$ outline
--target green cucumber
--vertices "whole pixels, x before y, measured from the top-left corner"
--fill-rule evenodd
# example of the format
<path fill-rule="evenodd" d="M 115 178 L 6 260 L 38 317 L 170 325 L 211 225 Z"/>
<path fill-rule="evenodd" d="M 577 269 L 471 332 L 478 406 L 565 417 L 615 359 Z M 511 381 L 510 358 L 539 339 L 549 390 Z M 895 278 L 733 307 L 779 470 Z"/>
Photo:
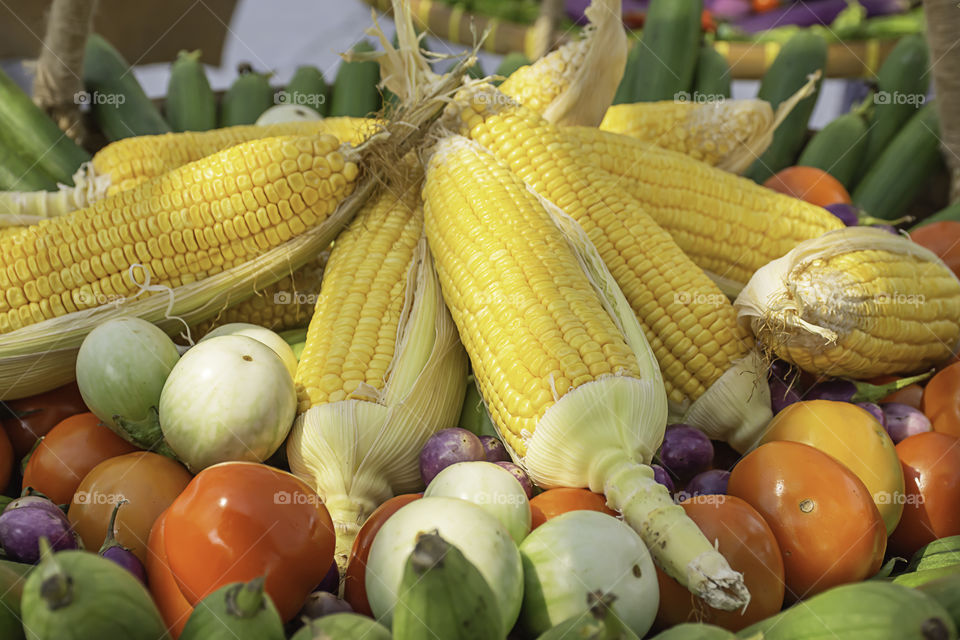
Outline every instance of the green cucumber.
<path fill-rule="evenodd" d="M 472 375 L 468 382 L 458 426 L 472 432 L 478 436 L 489 435 L 499 437 L 495 428 Z"/>
<path fill-rule="evenodd" d="M 928 224 L 945 221 L 960 221 L 960 201 L 941 210 L 922 220 L 910 229 L 912 231 Z"/>
<path fill-rule="evenodd" d="M 703 623 L 684 623 L 674 626 L 654 636 L 651 640 L 735 640 L 736 636 L 732 632 L 720 627 Z"/>
<path fill-rule="evenodd" d="M 261 114 L 274 105 L 274 91 L 270 86 L 266 74 L 255 72 L 248 63 L 243 63 L 238 66 L 238 76 L 224 95 L 221 104 L 219 126 L 223 127 L 254 124 Z"/>
<path fill-rule="evenodd" d="M 215 128 L 217 123 L 217 108 L 216 97 L 210 85 L 200 60 L 201 52 L 197 50 L 192 52 L 180 51 L 175 62 L 171 66 L 171 71 L 164 106 L 166 119 L 174 132 L 193 131 L 205 131 Z"/>
<path fill-rule="evenodd" d="M 877 90 L 874 95 L 874 105 L 868 137 L 867 151 L 857 172 L 856 179 L 862 179 L 897 134 L 920 107 L 929 87 L 929 50 L 923 35 L 917 34 L 902 38 L 884 61 L 877 74 Z"/>
<path fill-rule="evenodd" d="M 807 83 L 809 75 L 824 69 L 827 58 L 827 42 L 815 33 L 799 32 L 785 44 L 763 77 L 757 98 L 769 102 L 775 111 L 780 104 L 791 97 Z M 769 147 L 743 175 L 760 184 L 779 171 L 793 164 L 804 142 L 810 117 L 817 100 L 820 82 L 814 94 L 800 101 L 774 132 L 773 139 Z"/>
<path fill-rule="evenodd" d="M 321 71 L 314 66 L 305 65 L 297 67 L 290 81 L 286 86 L 284 95 L 286 104 L 293 104 L 306 106 L 315 110 L 323 116 L 327 115 L 329 107 L 330 89 Z"/>
<path fill-rule="evenodd" d="M 437 636 L 446 640 L 503 640 L 508 631 L 503 626 L 495 594 L 481 573 L 462 553 L 457 547 L 445 541 L 437 531 L 419 534 L 414 549 L 406 561 L 400 586 L 400 595 L 394 611 L 392 624 L 393 640 L 420 640 Z"/>
<path fill-rule="evenodd" d="M 614 97 L 612 104 L 631 104 L 638 101 L 638 87 L 642 79 L 643 72 L 641 67 L 643 46 L 638 40 L 631 38 L 633 41 L 628 53 L 623 75 Z"/>
<path fill-rule="evenodd" d="M 296 633 L 292 636 L 291 640 L 391 640 L 390 631 L 373 619 L 365 616 L 353 613 L 338 613 L 311 620 Z"/>
<path fill-rule="evenodd" d="M 67 136 L 56 125 L 7 74 L 0 70 L 0 141 L 8 152 L 0 152 L 0 162 L 6 165 L 10 157 L 15 154 L 19 160 L 9 160 L 9 166 L 0 171 L 0 176 L 5 182 L 22 183 L 18 190 L 35 190 L 46 189 L 51 182 L 56 189 L 56 182 L 73 185 L 72 177 L 82 163 L 91 160 L 90 155 Z M 40 184 L 46 185 L 37 189 L 32 188 Z M 13 187 L 2 186 L 5 190 Z"/>
<path fill-rule="evenodd" d="M 904 572 L 917 571 L 951 566 L 960 565 L 960 534 L 935 540 L 929 543 L 913 554 Z M 960 218 L 960 202 L 952 207 Z"/>
<path fill-rule="evenodd" d="M 589 597 L 590 601 L 589 615 L 578 614 L 562 622 L 538 636 L 537 640 L 566 640 L 572 638 L 586 640 L 639 640 L 638 636 L 618 618 L 611 607 L 613 596 L 609 595 L 600 595 L 591 593 Z"/>
<path fill-rule="evenodd" d="M 939 603 L 916 590 L 889 582 L 877 581 L 866 581 L 832 588 L 808 599 L 778 614 L 742 629 L 736 634 L 738 638 L 751 638 L 762 633 L 763 640 L 799 640 L 817 638 L 837 640 L 952 640 L 957 638 L 957 630 L 951 616 Z"/>
<path fill-rule="evenodd" d="M 10 147 L 7 143 L 0 139 L 0 190 L 25 192 L 36 191 L 55 191 L 57 187 L 57 182 L 37 166 L 34 161 L 29 161 Z"/>
<path fill-rule="evenodd" d="M 128 571 L 112 561 L 87 551 L 72 551 L 52 552 L 46 538 L 41 538 L 41 561 L 27 577 L 22 598 L 22 621 L 28 640 L 97 640 L 109 638 L 122 638 L 126 640 L 159 640 L 169 638 L 165 625 L 149 593 L 141 582 Z"/>
<path fill-rule="evenodd" d="M 636 86 L 636 101 L 651 101 L 676 100 L 678 95 L 690 91 L 693 85 L 700 47 L 703 0 L 651 0 L 646 16 L 641 40 L 639 44 L 639 68 L 641 73 Z"/>
<path fill-rule="evenodd" d="M 283 623 L 271 599 L 264 592 L 264 577 L 258 577 L 247 583 L 238 582 L 223 586 L 207 596 L 195 607 L 180 635 L 180 640 L 284 640 Z"/>
<path fill-rule="evenodd" d="M 330 109 L 330 116 L 341 116 L 364 117 L 379 110 L 381 106 L 381 95 L 377 87 L 380 79 L 379 65 L 373 61 L 343 61 L 336 75 Z M 364 40 L 355 45 L 352 50 L 355 53 L 373 52 L 374 48 L 368 41 Z"/>
<path fill-rule="evenodd" d="M 952 574 L 919 585 L 915 588 L 937 602 L 949 612 L 955 624 L 960 628 L 960 570 L 955 570 Z"/>
<path fill-rule="evenodd" d="M 944 566 L 936 568 L 932 568 L 900 574 L 892 580 L 893 583 L 907 587 L 917 587 L 928 582 L 951 576 L 960 572 L 960 567 L 954 566 Z"/>
<path fill-rule="evenodd" d="M 912 117 L 886 148 L 857 186 L 852 195 L 853 203 L 868 215 L 885 220 L 892 220 L 903 216 L 924 187 L 932 174 L 936 173 L 944 161 L 940 148 L 939 121 L 935 102 L 930 102 Z"/>
<path fill-rule="evenodd" d="M 732 81 L 730 68 L 725 57 L 714 48 L 710 43 L 702 45 L 697 62 L 696 73 L 693 87 L 695 93 L 699 96 L 705 96 L 710 101 L 717 101 L 721 98 L 730 98 Z"/>
<path fill-rule="evenodd" d="M 522 53 L 516 52 L 511 52 L 504 57 L 496 70 L 495 74 L 506 79 L 521 67 L 530 65 L 531 61 Z M 494 84 L 498 85 L 503 81 L 498 81 Z"/>
<path fill-rule="evenodd" d="M 803 166 L 816 167 L 830 174 L 848 189 L 852 188 L 853 182 L 866 154 L 868 141 L 868 124 L 859 112 L 851 112 L 837 117 L 814 135 L 804 148 L 796 164 Z"/>
<path fill-rule="evenodd" d="M 91 33 L 87 40 L 83 68 L 84 84 L 93 117 L 103 134 L 111 141 L 134 136 L 166 133 L 171 131 L 169 124 L 164 120 L 156 106 L 148 97 L 135 77 L 129 64 L 113 46 L 102 37 Z"/>

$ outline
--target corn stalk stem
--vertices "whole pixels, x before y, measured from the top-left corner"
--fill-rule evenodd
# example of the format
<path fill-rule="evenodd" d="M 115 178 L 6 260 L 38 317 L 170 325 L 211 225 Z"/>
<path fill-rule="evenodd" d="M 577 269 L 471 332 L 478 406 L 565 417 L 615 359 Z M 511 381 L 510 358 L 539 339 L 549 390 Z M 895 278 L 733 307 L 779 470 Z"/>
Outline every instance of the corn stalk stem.
<path fill-rule="evenodd" d="M 960 10 L 955 0 L 924 0 L 923 4 L 927 23 L 927 35 L 930 48 L 930 56 L 939 112 L 942 144 L 946 160 L 951 172 L 951 202 L 960 201 L 960 113 L 957 108 L 960 98 L 960 43 L 956 40 L 960 31 Z"/>

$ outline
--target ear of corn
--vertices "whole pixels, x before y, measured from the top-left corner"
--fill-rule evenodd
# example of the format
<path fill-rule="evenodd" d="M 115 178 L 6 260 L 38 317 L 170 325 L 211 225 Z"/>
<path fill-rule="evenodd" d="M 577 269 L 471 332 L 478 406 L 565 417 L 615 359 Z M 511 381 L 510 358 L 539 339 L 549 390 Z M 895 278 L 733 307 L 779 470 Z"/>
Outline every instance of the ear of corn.
<path fill-rule="evenodd" d="M 729 295 L 735 295 L 757 270 L 772 260 L 779 258 L 802 242 L 844 225 L 838 218 L 823 208 L 771 190 L 673 151 L 660 148 L 650 143 L 597 130 L 579 129 L 568 139 L 576 144 L 583 161 L 618 178 L 617 189 L 632 195 L 655 221 L 672 236 L 677 245 Z"/>
<path fill-rule="evenodd" d="M 903 237 L 867 227 L 849 227 L 800 244 L 790 253 L 758 270 L 735 302 L 742 320 L 753 328 L 764 348 L 814 374 L 863 378 L 919 372 L 950 357 L 960 337 L 960 281 L 933 253 Z"/>
<path fill-rule="evenodd" d="M 457 424 L 467 378 L 466 356 L 443 300 L 423 233 L 423 216 L 416 184 L 399 193 L 388 191 L 369 202 L 350 226 L 338 237 L 329 261 L 296 375 L 300 414 L 288 439 L 287 452 L 292 471 L 310 483 L 324 500 L 337 528 L 337 561 L 343 569 L 357 531 L 374 508 L 394 494 L 418 490 L 421 485 L 418 455 L 430 434 Z"/>
<path fill-rule="evenodd" d="M 627 37 L 621 22 L 621 3 L 617 0 L 596 0 L 585 11 L 590 23 L 582 38 L 564 45 L 528 66 L 522 67 L 509 76 L 499 87 L 500 91 L 543 116 L 550 122 L 569 125 L 598 126 L 612 100 L 623 75 L 628 50 Z"/>
<path fill-rule="evenodd" d="M 426 232 L 433 251 L 444 296 L 471 360 L 474 373 L 498 430 L 533 479 L 542 486 L 586 486 L 605 493 L 608 500 L 642 536 L 663 569 L 713 605 L 732 609 L 749 599 L 741 579 L 654 479 L 647 465 L 662 437 L 667 415 L 666 398 L 656 360 L 629 305 L 584 232 L 560 210 L 549 211 L 516 174 L 476 144 L 457 136 L 440 141 L 430 161 L 424 194 Z"/>
<path fill-rule="evenodd" d="M 584 228 L 631 305 L 660 364 L 672 412 L 679 417 L 687 416 L 712 437 L 738 443 L 741 437 L 763 427 L 771 416 L 765 382 L 759 375 L 750 332 L 737 324 L 736 312 L 723 292 L 689 259 L 668 234 L 646 212 L 646 208 L 625 191 L 620 182 L 590 167 L 575 143 L 564 136 L 565 128 L 556 127 L 526 108 L 504 105 L 486 94 L 490 87 L 464 91 L 448 109 L 448 127 L 463 132 L 491 151 L 537 193 L 564 210 Z"/>

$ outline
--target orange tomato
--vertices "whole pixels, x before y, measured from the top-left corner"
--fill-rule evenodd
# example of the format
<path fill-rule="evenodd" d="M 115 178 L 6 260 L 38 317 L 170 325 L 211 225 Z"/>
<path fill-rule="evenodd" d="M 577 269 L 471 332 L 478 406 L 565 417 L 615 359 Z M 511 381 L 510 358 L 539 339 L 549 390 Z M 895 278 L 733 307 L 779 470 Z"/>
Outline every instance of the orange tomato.
<path fill-rule="evenodd" d="M 773 531 L 783 557 L 788 599 L 803 599 L 837 585 L 864 580 L 880 569 L 886 545 L 886 536 L 883 520 L 867 489 L 857 476 L 829 455 L 805 444 L 787 441 L 775 441 L 760 446 L 745 456 L 734 468 L 729 479 L 728 494 L 741 498 L 758 511 Z"/>
<path fill-rule="evenodd" d="M 70 502 L 77 488 L 86 475 L 99 463 L 109 458 L 137 451 L 136 447 L 122 439 L 107 427 L 92 413 L 83 413 L 65 419 L 50 430 L 30 456 L 24 472 L 23 487 L 30 487 L 46 495 L 57 504 L 66 504 Z"/>
<path fill-rule="evenodd" d="M 148 542 L 149 551 L 145 565 L 150 593 L 173 639 L 177 640 L 193 610 L 193 608 L 180 590 L 170 570 L 165 551 L 164 521 L 166 510 L 157 519 L 150 531 Z"/>
<path fill-rule="evenodd" d="M 381 504 L 367 519 L 360 529 L 352 546 L 343 580 L 344 598 L 353 608 L 358 613 L 373 617 L 372 611 L 367 600 L 366 587 L 366 563 L 374 538 L 386 520 L 402 507 L 411 502 L 420 498 L 422 494 L 403 494 L 394 497 Z"/>
<path fill-rule="evenodd" d="M 175 580 L 189 603 L 195 606 L 199 600 L 223 585 L 266 575 L 265 587 L 285 622 L 295 617 L 307 597 L 326 575 L 333 560 L 335 537 L 332 520 L 320 498 L 306 483 L 289 473 L 259 463 L 243 462 L 226 462 L 209 467 L 198 473 L 167 511 L 164 524 L 165 550 Z"/>
<path fill-rule="evenodd" d="M 960 534 L 960 438 L 934 431 L 915 435 L 902 440 L 896 447 L 906 479 L 905 506 L 901 522 L 890 538 L 891 547 L 899 554 L 908 556 L 924 545 L 936 539 Z"/>
<path fill-rule="evenodd" d="M 960 277 L 960 221 L 942 221 L 925 225 L 910 232 L 910 238 L 915 242 L 935 253 L 954 273 Z"/>
<path fill-rule="evenodd" d="M 752 0 L 751 5 L 753 11 L 759 13 L 768 11 L 776 8 L 780 6 L 780 0 Z"/>
<path fill-rule="evenodd" d="M 655 625 L 662 629 L 693 620 L 720 626 L 732 631 L 736 631 L 775 614 L 781 610 L 784 596 L 784 566 L 780 550 L 771 528 L 756 510 L 740 498 L 728 495 L 704 495 L 687 499 L 680 503 L 689 518 L 696 523 L 709 541 L 714 542 L 732 569 L 742 574 L 751 599 L 745 611 L 726 612 L 714 609 L 692 594 L 684 587 L 657 568 L 661 597 Z"/>
<path fill-rule="evenodd" d="M 531 531 L 535 529 L 546 521 L 570 511 L 583 510 L 590 510 L 602 512 L 614 516 L 619 514 L 606 506 L 606 499 L 602 494 L 594 493 L 586 489 L 561 487 L 544 491 L 530 500 L 531 516 L 532 516 Z"/>
<path fill-rule="evenodd" d="M 0 407 L 0 420 L 11 441 L 17 458 L 22 458 L 33 449 L 38 439 L 46 434 L 56 425 L 68 417 L 88 411 L 75 382 L 46 392 L 21 399 L 6 401 Z"/>
<path fill-rule="evenodd" d="M 937 373 L 933 377 L 927 384 L 923 392 L 921 408 L 924 413 L 931 421 L 933 430 L 960 438 L 960 362 L 949 366 Z"/>
<path fill-rule="evenodd" d="M 904 494 L 904 478 L 893 442 L 880 423 L 867 411 L 851 403 L 826 400 L 810 400 L 791 404 L 778 413 L 767 426 L 761 444 L 773 441 L 785 440 L 804 443 L 828 454 L 852 471 L 865 485 L 879 510 L 888 534 L 895 528 L 903 510 L 903 504 L 895 498 Z"/>
<path fill-rule="evenodd" d="M 10 483 L 11 476 L 14 464 L 14 453 L 12 445 L 9 438 L 4 430 L 0 429 L 0 492 Z"/>
<path fill-rule="evenodd" d="M 192 477 L 179 462 L 155 453 L 139 451 L 106 459 L 90 471 L 79 485 L 68 510 L 68 517 L 74 529 L 80 536 L 87 550 L 97 551 L 104 542 L 110 517 L 118 501 L 126 500 L 117 513 L 116 530 L 118 543 L 127 547 L 145 564 L 148 556 L 147 539 L 156 519 L 186 487 Z"/>
<path fill-rule="evenodd" d="M 793 166 L 782 170 L 767 180 L 763 185 L 778 192 L 796 197 L 812 204 L 824 207 L 828 205 L 841 203 L 846 204 L 851 204 L 850 195 L 839 181 L 828 173 L 818 168 L 802 166 Z"/>

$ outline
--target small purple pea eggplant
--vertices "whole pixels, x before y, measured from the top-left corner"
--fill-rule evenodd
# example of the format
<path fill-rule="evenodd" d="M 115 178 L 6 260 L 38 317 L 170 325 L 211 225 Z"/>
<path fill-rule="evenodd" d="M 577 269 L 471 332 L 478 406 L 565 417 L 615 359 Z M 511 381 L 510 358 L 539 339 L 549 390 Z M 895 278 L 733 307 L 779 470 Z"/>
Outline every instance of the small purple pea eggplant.
<path fill-rule="evenodd" d="M 422 480 L 426 486 L 441 470 L 455 463 L 469 461 L 482 461 L 486 459 L 485 451 L 482 443 L 476 435 L 466 429 L 455 427 L 438 431 L 429 438 L 421 451 L 419 461 Z"/>
<path fill-rule="evenodd" d="M 705 495 L 726 494 L 730 473 L 729 471 L 717 469 L 712 469 L 694 476 L 686 486 L 684 492 L 691 497 L 701 495 Z"/>
<path fill-rule="evenodd" d="M 511 461 L 510 457 L 504 445 L 500 439 L 494 436 L 484 435 L 479 437 L 485 452 L 486 460 L 490 462 L 507 462 Z"/>
<path fill-rule="evenodd" d="M 907 404 L 891 402 L 880 404 L 884 414 L 886 430 L 895 444 L 911 436 L 933 430 L 930 419 L 920 411 Z"/>
<path fill-rule="evenodd" d="M 114 506 L 108 525 L 107 535 L 97 554 L 114 562 L 130 572 L 145 585 L 147 579 L 144 567 L 140 560 L 130 549 L 123 546 L 117 541 L 115 533 L 116 518 L 120 507 L 128 501 L 123 499 Z"/>
<path fill-rule="evenodd" d="M 79 545 L 75 534 L 72 530 L 69 522 L 61 512 L 55 513 L 48 508 L 38 506 L 6 509 L 0 516 L 0 543 L 10 560 L 30 564 L 36 563 L 40 557 L 39 541 L 41 537 L 48 538 L 52 549 L 56 551 L 78 549 Z"/>
<path fill-rule="evenodd" d="M 667 427 L 659 453 L 659 464 L 674 478 L 685 480 L 709 468 L 712 464 L 714 453 L 712 442 L 705 434 L 693 427 L 683 424 L 675 424 Z"/>
<path fill-rule="evenodd" d="M 511 462 L 499 461 L 494 463 L 512 473 L 520 483 L 528 499 L 530 499 L 533 495 L 533 484 L 529 477 L 524 470 L 517 465 Z"/>
<path fill-rule="evenodd" d="M 843 203 L 829 204 L 825 208 L 837 217 L 847 226 L 858 226 L 860 218 L 860 213 L 858 209 L 851 205 Z"/>
<path fill-rule="evenodd" d="M 857 402 L 856 405 L 870 413 L 885 429 L 886 427 L 886 418 L 883 410 L 881 406 L 873 402 Z"/>
<path fill-rule="evenodd" d="M 673 493 L 675 489 L 675 485 L 666 470 L 660 464 L 652 464 L 651 466 L 654 472 L 654 480 L 658 483 L 666 487 L 670 493 Z"/>

